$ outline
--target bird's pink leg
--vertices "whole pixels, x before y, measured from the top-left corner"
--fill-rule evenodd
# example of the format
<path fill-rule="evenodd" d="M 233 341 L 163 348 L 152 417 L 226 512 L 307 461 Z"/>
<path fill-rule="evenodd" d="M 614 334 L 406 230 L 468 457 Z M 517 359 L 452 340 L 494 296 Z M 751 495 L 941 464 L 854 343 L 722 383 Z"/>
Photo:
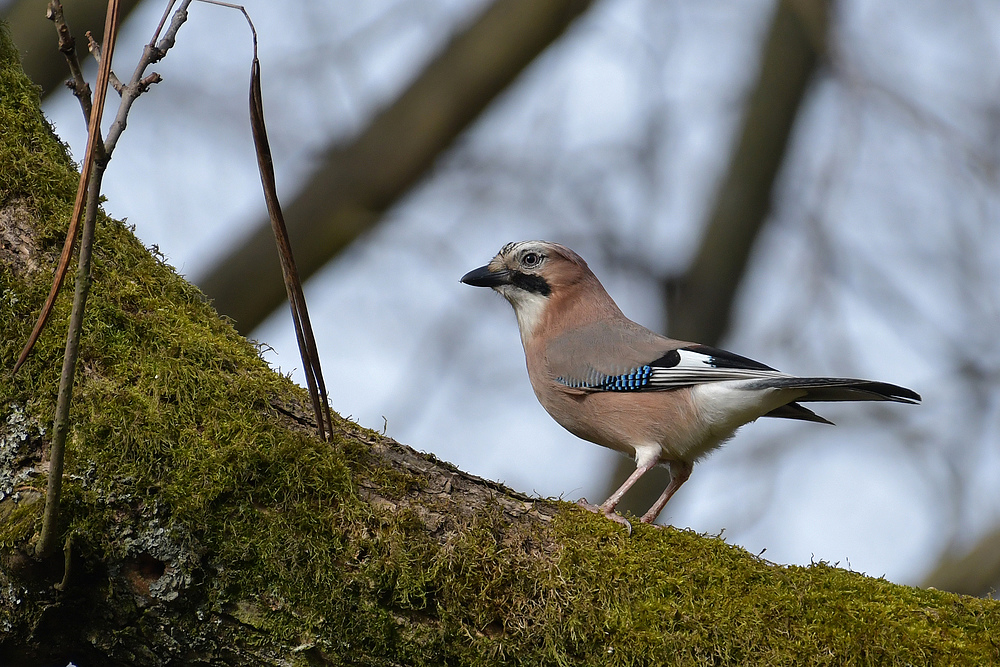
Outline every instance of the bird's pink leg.
<path fill-rule="evenodd" d="M 645 464 L 638 466 L 625 482 L 603 503 L 599 507 L 581 500 L 577 504 L 593 512 L 602 514 L 608 518 L 627 527 L 631 533 L 631 526 L 625 518 L 614 512 L 615 508 L 625 494 L 642 476 L 656 465 L 657 461 L 654 459 Z"/>
<path fill-rule="evenodd" d="M 693 467 L 692 463 L 680 461 L 670 461 L 669 466 L 671 477 L 670 482 L 664 491 L 655 503 L 642 517 L 641 521 L 645 523 L 653 523 L 656 519 L 672 496 L 689 477 Z"/>

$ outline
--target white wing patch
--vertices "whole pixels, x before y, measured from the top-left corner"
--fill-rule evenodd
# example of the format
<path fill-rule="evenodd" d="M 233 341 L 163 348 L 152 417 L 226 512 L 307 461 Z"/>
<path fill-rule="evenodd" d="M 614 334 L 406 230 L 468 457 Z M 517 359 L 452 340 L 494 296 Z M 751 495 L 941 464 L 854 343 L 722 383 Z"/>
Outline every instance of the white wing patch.
<path fill-rule="evenodd" d="M 749 379 L 793 377 L 775 370 L 735 367 L 725 364 L 725 360 L 718 360 L 713 355 L 685 348 L 677 350 L 680 360 L 674 365 L 665 367 L 652 366 L 648 387 L 665 388 L 687 386 L 714 382 Z"/>

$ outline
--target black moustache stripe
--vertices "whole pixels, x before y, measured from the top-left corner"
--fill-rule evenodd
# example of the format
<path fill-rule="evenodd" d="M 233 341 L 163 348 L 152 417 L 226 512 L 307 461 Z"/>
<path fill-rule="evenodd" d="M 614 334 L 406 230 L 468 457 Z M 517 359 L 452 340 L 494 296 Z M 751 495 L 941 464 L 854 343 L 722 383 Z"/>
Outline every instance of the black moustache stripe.
<path fill-rule="evenodd" d="M 551 293 L 551 289 L 548 283 L 541 277 L 537 275 L 526 274 L 521 272 L 513 271 L 510 276 L 509 281 L 511 285 L 525 291 L 541 295 L 547 298 Z"/>

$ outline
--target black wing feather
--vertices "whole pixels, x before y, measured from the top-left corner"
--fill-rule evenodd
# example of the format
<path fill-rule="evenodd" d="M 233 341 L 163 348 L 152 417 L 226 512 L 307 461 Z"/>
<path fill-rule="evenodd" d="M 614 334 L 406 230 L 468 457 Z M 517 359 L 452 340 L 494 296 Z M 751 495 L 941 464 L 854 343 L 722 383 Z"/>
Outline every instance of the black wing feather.
<path fill-rule="evenodd" d="M 681 349 L 689 350 L 712 357 L 713 361 L 713 366 L 717 368 L 732 368 L 756 370 L 769 371 L 777 371 L 775 369 L 752 359 L 721 349 L 715 348 L 707 345 L 695 344 Z M 677 359 L 679 362 L 679 354 L 677 354 Z"/>

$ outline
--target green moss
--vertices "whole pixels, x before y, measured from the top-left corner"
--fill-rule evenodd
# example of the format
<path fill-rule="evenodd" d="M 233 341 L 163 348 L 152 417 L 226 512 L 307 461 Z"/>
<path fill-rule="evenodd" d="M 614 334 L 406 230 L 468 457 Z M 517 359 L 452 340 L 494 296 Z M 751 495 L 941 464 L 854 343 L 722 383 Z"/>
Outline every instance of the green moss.
<path fill-rule="evenodd" d="M 38 90 L 22 73 L 17 52 L 10 40 L 5 23 L 0 28 L 0 88 L 3 98 L 0 108 L 0 124 L 5 136 L 0 145 L 0 205 L 18 198 L 30 199 L 39 215 L 40 229 L 50 234 L 58 227 L 57 216 L 67 217 L 73 203 L 77 182 L 65 146 L 55 138 L 48 124 L 39 112 Z"/>
<path fill-rule="evenodd" d="M 11 502 L 0 503 L 0 549 L 7 550 L 26 543 L 40 527 L 41 512 L 44 506 L 43 497 L 37 496 L 27 500 L 22 500 L 16 504 Z"/>
<path fill-rule="evenodd" d="M 337 441 L 328 445 L 280 424 L 269 406 L 273 400 L 303 399 L 301 390 L 267 368 L 253 347 L 213 312 L 200 293 L 146 251 L 123 224 L 102 217 L 72 415 L 63 528 L 74 533 L 74 547 L 91 562 L 134 557 L 151 531 L 163 527 L 177 551 L 198 554 L 205 562 L 175 619 L 177 631 L 198 632 L 196 612 L 225 613 L 260 631 L 233 641 L 264 642 L 267 634 L 309 649 L 297 653 L 302 663 L 324 659 L 333 664 L 483 665 L 910 664 L 984 664 L 1000 661 L 1000 606 L 996 602 L 894 585 L 820 564 L 809 568 L 775 566 L 714 538 L 637 524 L 630 538 L 617 525 L 567 505 L 552 525 L 510 520 L 496 507 L 474 513 L 443 537 L 431 537 L 420 517 L 402 503 L 397 510 L 365 502 L 360 487 L 377 488 L 384 498 L 404 499 L 420 488 L 421 479 L 386 466 L 363 444 L 377 436 L 340 420 Z M 38 247 L 51 259 L 57 255 L 77 182 L 65 150 L 42 119 L 35 90 L 20 74 L 12 46 L 4 34 L 0 44 L 0 207 L 16 202 L 30 209 Z M 39 424 L 51 421 L 71 291 L 67 286 L 31 359 L 16 377 L 0 370 L 0 397 L 24 407 Z M 48 290 L 50 271 L 15 273 L 0 263 L 0 366 L 9 369 Z M 20 506 L 0 518 L 0 546 L 8 550 L 29 538 L 41 504 Z M 109 642 L 154 631 L 146 615 Z"/>

